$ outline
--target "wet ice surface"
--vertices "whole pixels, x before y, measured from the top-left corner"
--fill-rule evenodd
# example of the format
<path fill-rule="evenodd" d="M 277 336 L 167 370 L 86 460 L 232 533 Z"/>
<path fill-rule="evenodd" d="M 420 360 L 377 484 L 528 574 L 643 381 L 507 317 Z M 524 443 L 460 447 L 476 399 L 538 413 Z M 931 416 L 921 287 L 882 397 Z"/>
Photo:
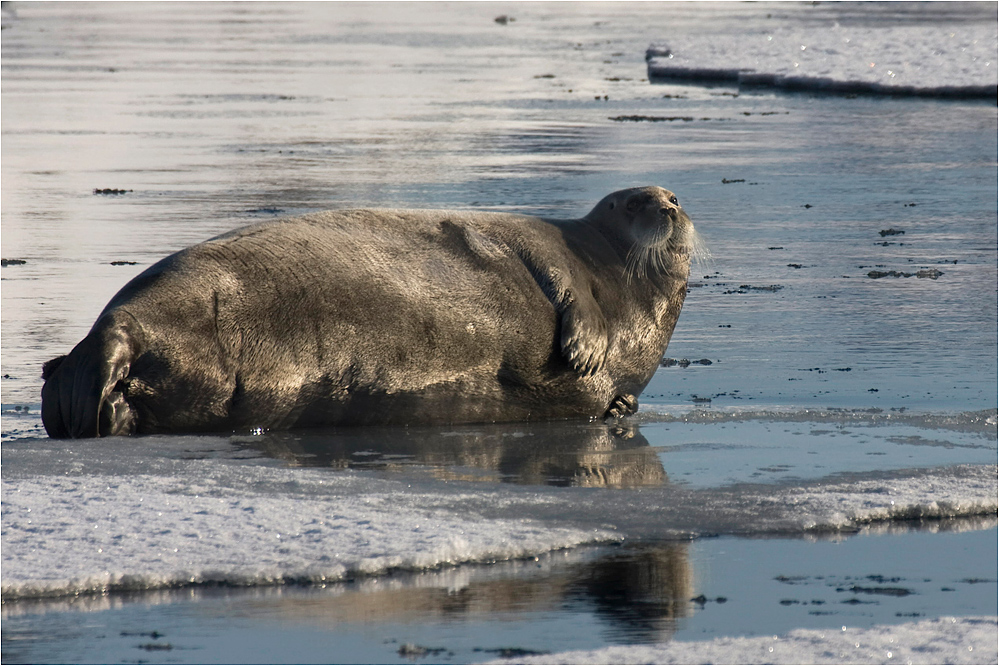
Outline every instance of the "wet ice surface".
<path fill-rule="evenodd" d="M 906 435 L 912 428 L 854 416 L 849 426 L 873 441 L 868 451 L 891 450 L 911 466 L 895 470 L 867 463 L 868 471 L 823 473 L 810 450 L 797 452 L 776 433 L 800 434 L 816 448 L 844 423 L 734 420 L 695 431 L 698 440 L 681 443 L 689 423 L 648 423 L 627 428 L 597 424 L 553 424 L 266 434 L 260 436 L 115 438 L 98 441 L 9 440 L 4 444 L 3 523 L 4 654 L 16 661 L 60 662 L 81 651 L 94 661 L 131 660 L 161 650 L 180 663 L 286 661 L 288 633 L 300 638 L 294 660 L 395 662 L 412 658 L 404 647 L 436 650 L 429 660 L 456 663 L 520 654 L 791 631 L 794 627 L 867 627 L 946 615 L 977 616 L 995 613 L 996 448 L 990 426 L 966 414 L 958 427 L 919 428 L 935 440 Z M 742 444 L 732 444 L 731 425 L 747 429 Z M 668 446 L 657 445 L 667 427 L 678 432 Z M 938 451 L 950 451 L 946 465 L 938 465 Z M 915 633 L 931 643 L 937 634 Z"/>
<path fill-rule="evenodd" d="M 568 428 L 501 426 L 438 432 L 434 442 L 401 430 L 381 432 L 344 452 L 344 436 L 286 434 L 260 437 L 258 442 L 204 437 L 145 438 L 146 450 L 137 450 L 130 439 L 7 442 L 4 453 L 3 536 L 18 547 L 4 551 L 3 594 L 8 599 L 217 583 L 241 585 L 335 581 L 359 575 L 522 557 L 586 543 L 673 539 L 715 535 L 826 534 L 894 520 L 969 518 L 996 513 L 995 441 L 979 435 L 978 447 L 951 455 L 948 465 L 922 465 L 919 456 L 904 469 L 867 472 L 794 474 L 798 461 L 789 456 L 768 459 L 768 439 L 757 439 L 755 469 L 749 475 L 739 456 L 725 455 L 725 444 L 698 444 L 701 463 L 684 462 L 681 446 L 680 479 L 694 477 L 694 482 L 671 483 L 666 471 L 675 453 L 647 445 L 638 432 L 621 433 L 606 426 Z M 697 473 L 708 455 L 714 468 L 731 470 L 729 478 Z M 539 449 L 560 433 L 572 442 Z"/>
<path fill-rule="evenodd" d="M 472 3 L 435 11 L 404 5 L 374 17 L 367 5 L 206 5 L 193 11 L 168 5 L 5 5 L 3 20 L 3 258 L 22 260 L 2 267 L 3 603 L 4 661 L 483 661 L 501 657 L 500 647 L 552 652 L 707 638 L 725 661 L 750 660 L 748 649 L 723 637 L 931 621 L 940 616 L 996 616 L 996 121 L 994 104 L 786 94 L 646 81 L 645 49 L 663 41 L 685 57 L 710 45 L 729 60 L 754 57 L 743 46 L 768 33 L 810 44 L 851 35 L 931 74 L 968 84 L 995 85 L 995 66 L 971 59 L 995 31 L 995 6 L 873 6 L 578 4 L 503 6 Z M 461 207 L 578 217 L 612 189 L 660 184 L 676 191 L 713 255 L 693 271 L 690 291 L 667 357 L 712 362 L 663 366 L 641 398 L 642 412 L 619 427 L 579 424 L 156 438 L 65 443 L 45 440 L 38 415 L 41 363 L 75 345 L 115 290 L 164 254 L 254 220 L 341 206 Z M 850 70 L 843 51 L 807 62 L 838 75 Z M 907 632 L 928 644 L 954 632 L 918 624 Z M 839 592 L 852 588 L 899 587 L 911 595 Z M 256 587 L 169 589 L 212 581 Z M 980 40 L 960 57 L 951 45 Z M 441 652 L 398 652 L 407 643 Z"/>

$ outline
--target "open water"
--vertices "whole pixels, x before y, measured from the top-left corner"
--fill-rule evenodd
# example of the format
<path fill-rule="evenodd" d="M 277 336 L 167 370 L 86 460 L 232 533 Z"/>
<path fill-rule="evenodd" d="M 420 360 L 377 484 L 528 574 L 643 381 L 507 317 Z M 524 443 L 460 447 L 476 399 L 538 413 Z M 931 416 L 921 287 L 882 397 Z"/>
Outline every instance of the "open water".
<path fill-rule="evenodd" d="M 995 3 L 732 4 L 720 3 L 199 4 L 4 3 L 2 23 L 2 597 L 5 662 L 466 662 L 613 646 L 728 646 L 725 637 L 778 635 L 797 629 L 896 627 L 915 648 L 942 642 L 941 616 L 963 617 L 961 640 L 985 642 L 985 651 L 956 643 L 937 659 L 995 662 L 997 462 L 997 20 Z M 657 184 L 676 191 L 712 254 L 693 271 L 689 294 L 665 362 L 641 398 L 640 414 L 618 424 L 574 423 L 162 437 L 66 442 L 47 440 L 39 420 L 40 363 L 70 350 L 123 283 L 169 252 L 256 220 L 347 206 L 466 208 L 577 218 L 613 189 Z M 858 642 L 842 661 L 883 660 Z M 720 659 L 749 662 L 755 653 L 734 645 Z M 812 637 L 789 642 L 800 652 L 827 644 Z"/>

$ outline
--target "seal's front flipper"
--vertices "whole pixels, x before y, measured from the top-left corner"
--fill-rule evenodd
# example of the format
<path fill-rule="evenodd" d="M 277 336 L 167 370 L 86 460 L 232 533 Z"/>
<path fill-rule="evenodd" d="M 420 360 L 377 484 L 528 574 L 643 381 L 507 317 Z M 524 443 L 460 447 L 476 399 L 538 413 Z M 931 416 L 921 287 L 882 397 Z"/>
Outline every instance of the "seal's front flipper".
<path fill-rule="evenodd" d="M 638 408 L 638 402 L 636 396 L 629 394 L 617 396 L 612 400 L 608 409 L 603 418 L 618 418 L 630 415 L 636 413 Z"/>
<path fill-rule="evenodd" d="M 534 278 L 538 286 L 554 307 L 559 319 L 561 331 L 560 338 L 561 352 L 571 368 L 581 376 L 586 377 L 594 374 L 602 368 L 605 362 L 608 346 L 607 321 L 594 295 L 592 285 L 583 279 L 574 278 L 572 267 L 567 269 L 559 267 L 556 261 L 545 261 L 544 256 L 519 245 L 514 248 Z"/>
<path fill-rule="evenodd" d="M 582 377 L 593 375 L 604 366 L 608 346 L 607 327 L 606 321 L 596 302 L 575 301 L 566 308 L 561 317 L 561 342 L 562 352 L 569 364 Z"/>

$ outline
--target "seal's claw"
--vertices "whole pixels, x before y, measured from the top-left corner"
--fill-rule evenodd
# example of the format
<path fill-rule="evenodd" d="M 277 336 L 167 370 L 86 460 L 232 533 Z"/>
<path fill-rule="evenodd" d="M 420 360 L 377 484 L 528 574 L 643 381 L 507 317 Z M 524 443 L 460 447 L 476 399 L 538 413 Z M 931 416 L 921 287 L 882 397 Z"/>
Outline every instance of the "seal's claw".
<path fill-rule="evenodd" d="M 562 319 L 562 336 L 561 341 L 563 354 L 570 366 L 582 377 L 592 376 L 603 368 L 608 348 L 608 342 L 605 322 L 599 311 L 593 312 L 580 307 L 574 307 L 566 310 Z"/>
<path fill-rule="evenodd" d="M 594 336 L 593 338 L 585 339 L 575 337 L 563 343 L 563 353 L 570 365 L 580 376 L 587 377 L 596 373 L 603 367 L 606 354 L 606 336 Z"/>
<path fill-rule="evenodd" d="M 638 408 L 638 402 L 636 396 L 629 394 L 617 396 L 612 400 L 608 409 L 603 418 L 618 418 L 636 413 Z"/>

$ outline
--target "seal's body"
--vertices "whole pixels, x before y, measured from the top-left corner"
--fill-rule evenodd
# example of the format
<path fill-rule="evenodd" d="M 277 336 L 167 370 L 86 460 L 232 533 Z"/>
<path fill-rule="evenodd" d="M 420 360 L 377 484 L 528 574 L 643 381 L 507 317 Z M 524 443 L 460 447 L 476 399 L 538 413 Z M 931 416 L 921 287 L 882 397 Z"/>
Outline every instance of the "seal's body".
<path fill-rule="evenodd" d="M 636 398 L 655 372 L 675 325 L 685 295 L 693 228 L 671 192 L 651 186 L 611 194 L 582 220 L 559 221 L 512 214 L 398 210 L 350 210 L 325 212 L 244 227 L 168 256 L 129 282 L 109 303 L 86 338 L 73 351 L 44 365 L 42 419 L 51 437 L 85 437 L 139 433 L 218 431 L 261 427 L 279 429 L 326 425 L 465 423 L 622 415 L 635 411 Z"/>

